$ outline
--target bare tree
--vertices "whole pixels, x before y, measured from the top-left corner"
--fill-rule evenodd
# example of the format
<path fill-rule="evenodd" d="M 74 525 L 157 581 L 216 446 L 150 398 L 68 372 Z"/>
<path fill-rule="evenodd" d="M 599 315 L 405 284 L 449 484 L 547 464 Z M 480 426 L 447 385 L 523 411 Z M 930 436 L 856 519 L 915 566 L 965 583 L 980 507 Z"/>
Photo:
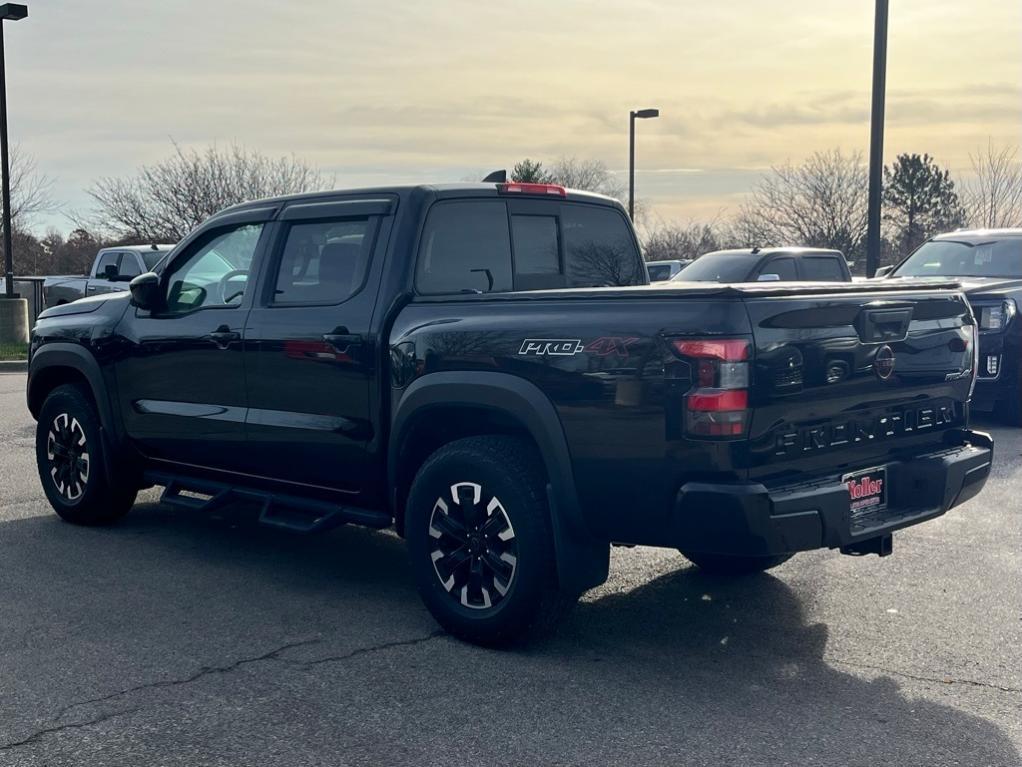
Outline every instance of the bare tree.
<path fill-rule="evenodd" d="M 661 222 L 653 227 L 646 227 L 641 239 L 644 258 L 648 261 L 676 259 L 694 259 L 708 252 L 736 246 L 738 242 L 729 225 L 718 218 L 708 222 L 694 222 L 686 224 Z"/>
<path fill-rule="evenodd" d="M 983 228 L 1020 227 L 1022 223 L 1022 162 L 1018 157 L 1018 146 L 1007 146 L 997 149 L 989 142 L 986 150 L 970 156 L 973 172 L 973 178 L 961 181 L 967 220 L 970 226 Z"/>
<path fill-rule="evenodd" d="M 334 181 L 295 157 L 270 158 L 256 151 L 233 145 L 225 149 L 212 145 L 203 150 L 185 149 L 174 142 L 174 152 L 168 159 L 151 166 L 144 166 L 131 178 L 102 178 L 87 191 L 96 203 L 95 220 L 112 229 L 118 236 L 142 242 L 177 241 L 209 216 L 225 207 L 255 199 L 324 189 Z"/>
<path fill-rule="evenodd" d="M 549 182 L 558 184 L 571 188 L 598 193 L 621 199 L 625 193 L 624 187 L 602 161 L 581 159 L 573 156 L 560 158 L 550 166 L 545 175 Z"/>
<path fill-rule="evenodd" d="M 39 171 L 34 157 L 14 145 L 10 150 L 9 158 L 11 199 L 11 215 L 14 228 L 27 226 L 25 220 L 35 214 L 55 209 L 51 194 L 53 179 Z"/>
<path fill-rule="evenodd" d="M 611 242 L 599 242 L 591 240 L 577 244 L 572 247 L 571 268 L 571 278 L 578 284 L 601 286 L 622 286 L 635 285 L 637 278 L 634 256 L 627 250 Z"/>
<path fill-rule="evenodd" d="M 840 249 L 848 258 L 856 258 L 864 252 L 867 227 L 867 171 L 860 153 L 843 154 L 839 148 L 826 152 L 815 153 L 800 165 L 787 164 L 775 167 L 756 186 L 749 201 L 743 206 L 735 222 L 735 235 L 743 245 L 758 246 L 804 245 Z"/>

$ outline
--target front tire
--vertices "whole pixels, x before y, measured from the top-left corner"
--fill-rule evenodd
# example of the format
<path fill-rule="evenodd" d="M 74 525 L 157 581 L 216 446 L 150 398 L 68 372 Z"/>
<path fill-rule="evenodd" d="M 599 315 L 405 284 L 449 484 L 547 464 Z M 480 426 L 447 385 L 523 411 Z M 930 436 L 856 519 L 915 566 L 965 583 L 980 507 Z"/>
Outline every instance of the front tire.
<path fill-rule="evenodd" d="M 110 524 L 121 518 L 131 509 L 137 494 L 137 487 L 129 482 L 109 483 L 108 457 L 103 443 L 99 420 L 94 404 L 82 389 L 75 385 L 61 385 L 48 395 L 41 409 L 36 431 L 36 450 L 38 471 L 45 494 L 55 512 L 64 520 L 75 524 L 92 526 Z"/>
<path fill-rule="evenodd" d="M 439 449 L 424 462 L 412 485 L 407 504 L 405 528 L 413 573 L 421 596 L 435 619 L 451 634 L 472 643 L 490 646 L 506 645 L 547 633 L 575 600 L 558 590 L 553 540 L 545 490 L 545 474 L 535 449 L 523 440 L 501 436 L 481 436 L 457 440 Z"/>
<path fill-rule="evenodd" d="M 702 570 L 710 574 L 729 576 L 742 576 L 762 572 L 778 566 L 792 558 L 793 554 L 773 556 L 734 556 L 709 554 L 681 551 L 682 555 Z"/>

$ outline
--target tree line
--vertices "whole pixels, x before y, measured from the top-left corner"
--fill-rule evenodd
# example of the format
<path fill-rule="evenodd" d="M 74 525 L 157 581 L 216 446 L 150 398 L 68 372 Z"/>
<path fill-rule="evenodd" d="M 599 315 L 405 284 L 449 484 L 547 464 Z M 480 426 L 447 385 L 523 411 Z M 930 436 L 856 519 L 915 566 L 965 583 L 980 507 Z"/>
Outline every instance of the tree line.
<path fill-rule="evenodd" d="M 236 145 L 186 149 L 174 143 L 169 157 L 126 177 L 102 177 L 87 190 L 93 206 L 88 212 L 67 214 L 74 226 L 69 235 L 52 228 L 40 235 L 31 228 L 34 215 L 54 210 L 51 179 L 39 171 L 31 157 L 14 148 L 11 167 L 13 230 L 16 274 L 82 273 L 89 267 L 98 248 L 114 245 L 176 242 L 213 213 L 242 201 L 333 188 L 334 179 L 294 156 L 272 157 Z M 730 247 L 801 245 L 839 249 L 860 266 L 864 261 L 867 226 L 867 169 L 861 154 L 833 150 L 815 153 L 799 164 L 787 163 L 769 168 L 736 211 L 705 221 L 669 222 L 648 213 L 641 200 L 637 201 L 636 223 L 646 260 L 693 258 L 710 251 Z M 882 264 L 895 262 L 933 234 L 961 227 L 1022 227 L 1022 158 L 1017 147 L 998 148 L 991 145 L 971 156 L 972 173 L 957 180 L 928 154 L 902 154 L 884 169 Z M 617 176 L 599 161 L 566 156 L 546 164 L 528 157 L 514 165 L 509 177 L 520 182 L 548 182 L 623 198 L 625 191 Z"/>

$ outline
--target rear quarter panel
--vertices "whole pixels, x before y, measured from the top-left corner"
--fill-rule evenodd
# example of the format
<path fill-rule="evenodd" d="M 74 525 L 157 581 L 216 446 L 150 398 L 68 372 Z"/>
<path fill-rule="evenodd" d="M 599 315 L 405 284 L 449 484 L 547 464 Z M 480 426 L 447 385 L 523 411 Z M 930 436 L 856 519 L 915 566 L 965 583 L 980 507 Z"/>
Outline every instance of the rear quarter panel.
<path fill-rule="evenodd" d="M 479 370 L 513 374 L 534 383 L 554 404 L 564 429 L 583 511 L 593 528 L 609 538 L 635 542 L 646 540 L 666 522 L 678 486 L 684 478 L 732 476 L 734 443 L 693 442 L 679 439 L 680 397 L 689 387 L 687 376 L 680 384 L 673 379 L 675 361 L 663 338 L 670 335 L 748 334 L 748 318 L 740 301 L 713 299 L 672 300 L 612 299 L 553 299 L 487 300 L 428 301 L 406 305 L 391 332 L 391 346 L 413 357 L 417 377 L 448 370 Z M 403 386 L 393 392 L 399 401 Z"/>

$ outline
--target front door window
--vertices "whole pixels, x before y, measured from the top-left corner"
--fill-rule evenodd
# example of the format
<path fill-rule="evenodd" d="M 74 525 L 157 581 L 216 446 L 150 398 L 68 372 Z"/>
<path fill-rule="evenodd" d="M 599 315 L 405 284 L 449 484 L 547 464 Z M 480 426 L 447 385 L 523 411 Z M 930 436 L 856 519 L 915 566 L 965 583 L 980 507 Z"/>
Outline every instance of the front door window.
<path fill-rule="evenodd" d="M 171 265 L 172 272 L 169 278 L 165 305 L 167 314 L 183 314 L 202 308 L 240 305 L 248 286 L 248 279 L 254 254 L 263 228 L 263 224 L 250 224 L 213 233 L 181 261 Z"/>

